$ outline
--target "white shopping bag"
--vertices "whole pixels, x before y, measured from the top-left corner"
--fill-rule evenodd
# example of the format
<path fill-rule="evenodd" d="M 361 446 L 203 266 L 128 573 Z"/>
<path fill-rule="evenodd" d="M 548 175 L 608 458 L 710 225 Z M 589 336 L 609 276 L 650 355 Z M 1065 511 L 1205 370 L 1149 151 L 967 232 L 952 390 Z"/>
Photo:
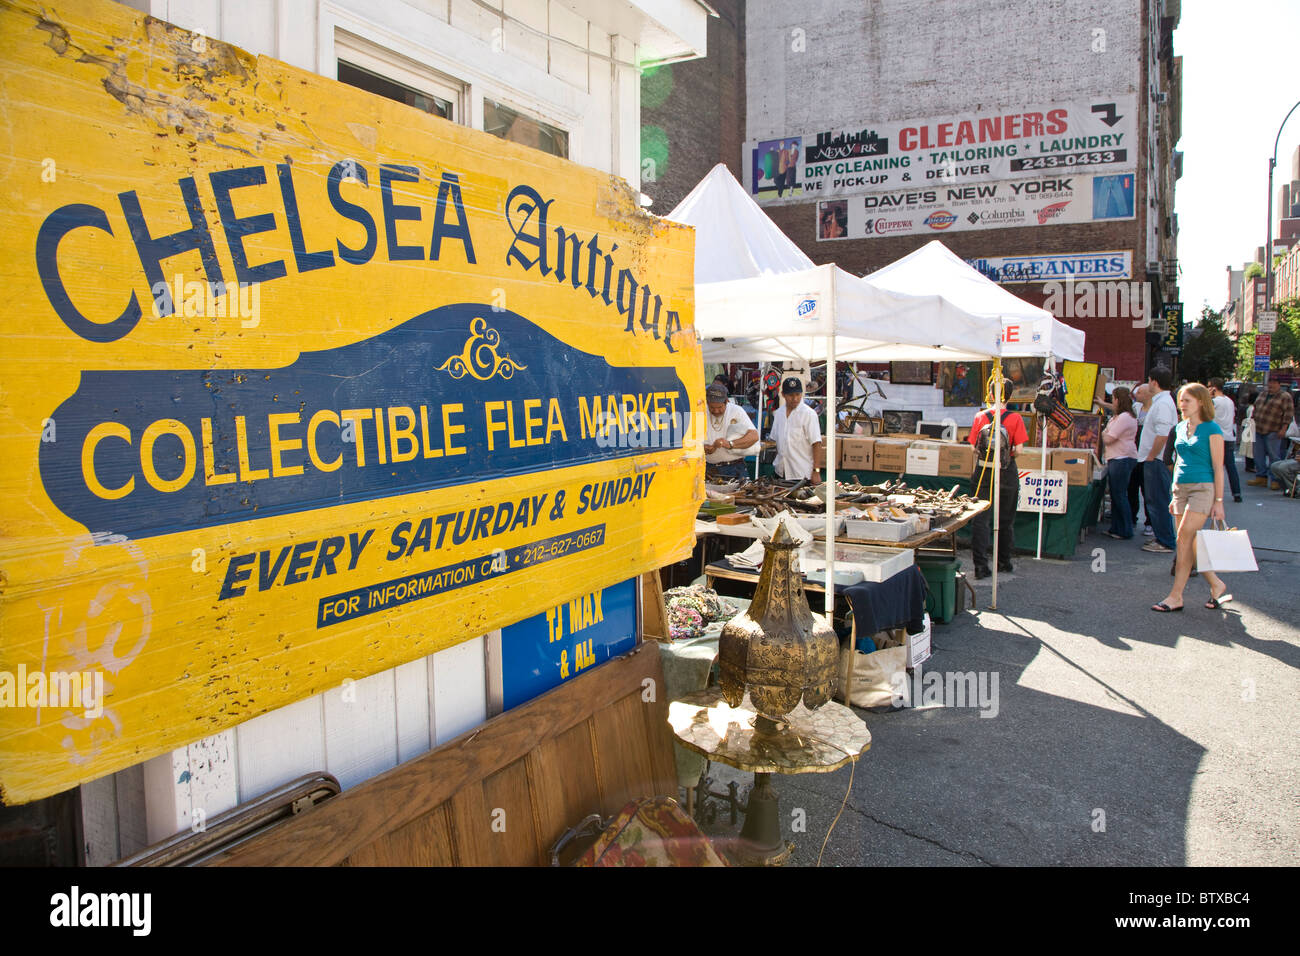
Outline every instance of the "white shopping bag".
<path fill-rule="evenodd" d="M 1259 571 L 1248 534 L 1245 530 L 1229 529 L 1203 529 L 1197 532 L 1196 551 L 1196 567 L 1198 571 L 1229 572 Z"/>

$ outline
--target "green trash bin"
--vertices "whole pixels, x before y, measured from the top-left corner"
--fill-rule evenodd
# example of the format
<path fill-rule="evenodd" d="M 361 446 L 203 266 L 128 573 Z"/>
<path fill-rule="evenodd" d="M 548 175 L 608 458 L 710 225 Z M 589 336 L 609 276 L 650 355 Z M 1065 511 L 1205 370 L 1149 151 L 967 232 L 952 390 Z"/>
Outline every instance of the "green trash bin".
<path fill-rule="evenodd" d="M 926 609 L 933 622 L 944 624 L 950 622 L 955 615 L 957 590 L 956 574 L 960 567 L 960 561 L 956 559 L 920 558 L 916 562 L 927 582 L 928 590 Z"/>

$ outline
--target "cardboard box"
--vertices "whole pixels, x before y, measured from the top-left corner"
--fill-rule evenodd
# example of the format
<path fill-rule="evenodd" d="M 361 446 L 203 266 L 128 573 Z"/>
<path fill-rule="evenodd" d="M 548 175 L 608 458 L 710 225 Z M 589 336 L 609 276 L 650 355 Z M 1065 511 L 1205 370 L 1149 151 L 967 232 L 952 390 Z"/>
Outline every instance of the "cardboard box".
<path fill-rule="evenodd" d="M 814 469 L 819 470 L 825 468 L 826 464 L 826 445 L 824 440 L 813 447 L 813 451 L 814 463 Z"/>
<path fill-rule="evenodd" d="M 949 443 L 942 446 L 939 453 L 938 470 L 937 475 L 942 476 L 968 477 L 973 473 L 975 465 L 975 448 L 968 444 Z"/>
<path fill-rule="evenodd" d="M 874 440 L 874 470 L 884 472 L 901 474 L 907 470 L 907 452 L 911 444 L 911 439 L 898 439 L 892 438 L 878 438 Z"/>
<path fill-rule="evenodd" d="M 1090 449 L 1053 449 L 1049 456 L 1049 470 L 1065 472 L 1068 476 L 1067 483 L 1072 486 L 1082 486 L 1091 483 L 1095 462 L 1095 457 Z"/>
<path fill-rule="evenodd" d="M 913 442 L 907 451 L 906 462 L 906 473 L 921 476 L 939 476 L 939 458 L 942 445 L 938 443 L 923 441 Z"/>
<path fill-rule="evenodd" d="M 853 435 L 837 436 L 842 448 L 841 467 L 847 470 L 865 471 L 874 469 L 874 449 L 875 439 Z"/>

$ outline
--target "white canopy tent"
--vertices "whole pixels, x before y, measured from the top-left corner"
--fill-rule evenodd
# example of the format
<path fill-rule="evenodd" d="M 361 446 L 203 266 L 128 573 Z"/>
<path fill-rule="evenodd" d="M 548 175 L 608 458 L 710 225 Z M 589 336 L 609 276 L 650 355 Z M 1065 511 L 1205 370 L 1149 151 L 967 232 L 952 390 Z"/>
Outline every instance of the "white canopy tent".
<path fill-rule="evenodd" d="M 696 328 L 705 362 L 775 361 L 826 362 L 829 371 L 840 361 L 947 361 L 1049 354 L 1059 347 L 1067 357 L 1083 357 L 1083 335 L 998 287 L 936 242 L 863 279 L 832 265 L 815 266 L 753 201 L 722 163 L 717 165 L 667 217 L 696 228 Z M 827 374 L 827 437 L 826 614 L 832 614 L 834 603 L 833 517 L 834 513 L 836 375 Z M 993 603 L 996 608 L 997 575 L 993 580 Z M 995 491 L 995 548 L 998 528 Z M 995 445 L 995 466 L 1001 459 Z"/>
<path fill-rule="evenodd" d="M 1000 353 L 1002 357 L 1050 356 L 1078 361 L 1083 359 L 1085 334 L 1057 320 L 1050 312 L 1025 302 L 985 276 L 958 257 L 936 239 L 914 252 L 866 276 L 871 284 L 894 291 L 913 294 L 938 293 L 968 312 L 1001 320 L 1004 328 Z"/>
<path fill-rule="evenodd" d="M 1002 357 L 1052 357 L 1080 361 L 1084 355 L 1085 333 L 1057 320 L 1051 313 L 1021 300 L 967 264 L 935 239 L 912 253 L 866 276 L 867 281 L 898 292 L 937 291 L 970 312 L 1000 319 L 1003 329 L 1000 352 Z M 1041 559 L 1044 507 L 1040 504 L 1036 556 Z M 1046 445 L 1044 441 L 1041 452 L 1040 469 L 1047 470 Z M 994 519 L 994 548 L 1000 531 L 996 513 Z M 997 579 L 995 570 L 993 585 L 993 606 L 996 607 Z M 1001 472 L 998 468 L 994 476 L 995 488 L 999 483 Z M 995 448 L 995 462 L 1000 460 L 999 449 Z M 995 510 L 999 494 L 997 489 L 994 495 Z M 1001 409 L 1003 400 L 999 397 L 997 408 Z"/>

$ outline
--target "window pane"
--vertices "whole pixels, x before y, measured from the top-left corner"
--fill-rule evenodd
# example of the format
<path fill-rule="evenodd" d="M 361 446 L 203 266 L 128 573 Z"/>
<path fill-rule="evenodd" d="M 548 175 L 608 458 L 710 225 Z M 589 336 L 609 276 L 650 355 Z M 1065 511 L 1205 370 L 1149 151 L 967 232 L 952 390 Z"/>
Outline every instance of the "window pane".
<path fill-rule="evenodd" d="M 562 158 L 568 158 L 569 138 L 566 131 L 542 122 L 494 101 L 484 99 L 484 127 L 485 131 L 504 139 L 532 147 Z"/>
<path fill-rule="evenodd" d="M 425 112 L 454 121 L 451 102 L 392 81 L 370 71 L 340 61 L 338 65 L 338 80 L 367 91 L 405 104 Z"/>

